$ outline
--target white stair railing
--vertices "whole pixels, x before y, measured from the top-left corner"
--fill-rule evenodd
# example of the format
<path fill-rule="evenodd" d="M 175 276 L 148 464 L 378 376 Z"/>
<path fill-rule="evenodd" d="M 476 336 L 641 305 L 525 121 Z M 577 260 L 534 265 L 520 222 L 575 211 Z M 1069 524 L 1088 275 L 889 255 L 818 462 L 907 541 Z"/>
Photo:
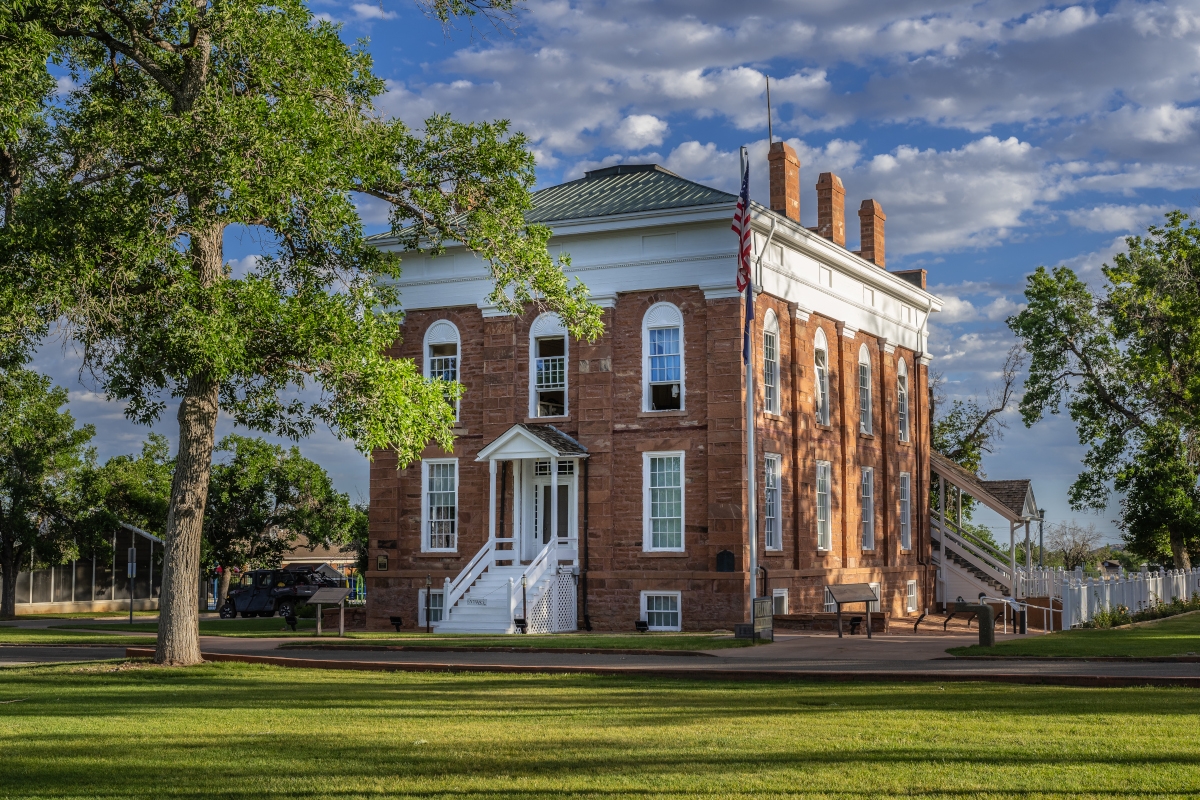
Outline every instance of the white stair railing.
<path fill-rule="evenodd" d="M 490 540 L 476 554 L 468 564 L 453 580 L 447 579 L 445 584 L 443 597 L 444 619 L 450 620 L 454 606 L 462 597 L 470 587 L 494 561 L 495 540 Z"/>
<path fill-rule="evenodd" d="M 948 544 L 973 566 L 1001 584 L 1004 589 L 1012 593 L 1014 581 L 1007 556 L 971 534 L 958 528 L 948 520 L 941 522 L 935 516 L 931 521 L 940 532 L 943 554 Z"/>

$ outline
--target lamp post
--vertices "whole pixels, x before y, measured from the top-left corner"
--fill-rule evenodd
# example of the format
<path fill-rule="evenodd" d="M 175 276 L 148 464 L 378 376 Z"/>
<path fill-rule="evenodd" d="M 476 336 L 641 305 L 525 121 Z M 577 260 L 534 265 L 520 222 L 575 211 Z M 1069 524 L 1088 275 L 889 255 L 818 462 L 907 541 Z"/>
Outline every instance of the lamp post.
<path fill-rule="evenodd" d="M 427 634 L 431 632 L 431 592 L 432 582 L 431 575 L 427 574 L 426 585 L 426 593 L 425 610 Z"/>
<path fill-rule="evenodd" d="M 1038 535 L 1039 543 L 1039 569 L 1044 569 L 1044 523 L 1045 509 L 1039 509 L 1039 531 Z"/>

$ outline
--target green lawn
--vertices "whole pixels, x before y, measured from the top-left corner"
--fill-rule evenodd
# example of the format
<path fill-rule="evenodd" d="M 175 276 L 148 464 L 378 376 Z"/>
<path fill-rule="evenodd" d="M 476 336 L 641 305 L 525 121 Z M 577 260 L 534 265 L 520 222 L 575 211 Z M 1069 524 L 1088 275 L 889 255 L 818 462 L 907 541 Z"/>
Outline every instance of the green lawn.
<path fill-rule="evenodd" d="M 35 614 L 21 614 L 16 618 L 20 620 L 37 619 L 80 619 L 103 618 L 121 618 L 128 619 L 128 611 L 120 611 L 100 612 L 91 611 L 87 612 L 70 612 Z M 160 612 L 156 610 L 134 611 L 134 617 L 157 617 Z"/>
<path fill-rule="evenodd" d="M 267 618 L 238 619 L 228 620 L 201 620 L 199 624 L 201 635 L 244 637 L 274 637 L 292 635 L 297 635 L 307 630 L 307 635 L 311 637 L 315 631 L 315 619 L 298 619 L 297 634 L 292 633 L 282 618 Z M 59 630 L 103 630 L 109 628 L 157 633 L 158 622 L 112 623 L 102 622 L 88 625 L 74 624 L 55 626 Z M 336 626 L 332 632 L 336 636 Z"/>
<path fill-rule="evenodd" d="M 592 676 L 556 676 L 312 671 L 220 663 L 182 671 L 112 663 L 0 669 L 0 794 L 8 798 L 438 798 L 865 797 L 1039 797 L 1194 796 L 1200 792 L 1200 740 L 1187 734 L 1200 712 L 1200 694 L 1187 688 L 1098 689 L 977 684 L 868 684 L 684 681 Z"/>
<path fill-rule="evenodd" d="M 349 631 L 346 638 L 354 641 L 338 640 L 337 645 L 351 647 L 367 644 L 374 646 L 408 646 L 419 645 L 469 647 L 526 647 L 671 650 L 702 650 L 749 646 L 749 640 L 737 640 L 728 635 L 656 633 L 638 634 L 574 634 L 493 636 L 489 635 L 439 634 Z M 315 631 L 315 619 L 299 619 L 297 633 L 292 633 L 279 617 L 229 620 L 203 620 L 200 624 L 201 635 L 255 638 L 284 637 L 311 639 Z M 60 630 L 103 630 L 108 628 L 149 632 L 157 632 L 157 622 L 136 623 L 120 623 L 70 624 L 55 627 Z M 327 626 L 323 632 L 327 636 L 336 638 L 336 626 Z M 298 642 L 293 646 L 302 647 L 306 643 Z"/>
<path fill-rule="evenodd" d="M 0 625 L 0 644 L 32 644 L 51 645 L 110 644 L 124 646 L 154 645 L 156 641 L 155 637 L 135 636 L 122 636 L 114 634 L 86 631 L 65 631 L 54 628 L 44 629 L 19 628 L 8 625 Z"/>
<path fill-rule="evenodd" d="M 459 634 L 401 634 L 381 632 L 355 632 L 347 634 L 348 642 L 344 639 L 322 645 L 352 648 L 364 646 L 425 646 L 448 647 L 560 648 L 660 650 L 704 650 L 742 647 L 751 645 L 750 640 L 735 639 L 728 635 L 655 633 L 639 634 L 597 634 L 577 633 L 542 635 L 481 635 Z M 285 644 L 280 647 L 304 647 L 303 642 Z"/>
<path fill-rule="evenodd" d="M 1191 612 L 1155 621 L 1110 629 L 1081 629 L 1047 634 L 1035 634 L 999 643 L 994 648 L 982 648 L 977 645 L 949 649 L 950 654 L 958 655 L 1049 656 L 1117 656 L 1150 657 L 1200 653 L 1200 612 Z"/>

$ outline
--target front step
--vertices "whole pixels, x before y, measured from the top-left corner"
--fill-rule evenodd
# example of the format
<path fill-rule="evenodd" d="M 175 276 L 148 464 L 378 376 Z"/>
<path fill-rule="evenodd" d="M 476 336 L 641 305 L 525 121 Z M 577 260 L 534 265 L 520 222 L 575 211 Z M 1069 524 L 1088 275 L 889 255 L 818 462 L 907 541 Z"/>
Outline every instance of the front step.
<path fill-rule="evenodd" d="M 524 567 L 510 566 L 506 567 L 494 567 L 484 572 L 449 611 L 449 619 L 434 624 L 434 630 L 443 633 L 483 633 L 506 634 L 516 632 L 509 614 L 508 597 L 508 582 L 510 578 L 514 579 L 514 593 L 520 592 L 519 581 Z"/>

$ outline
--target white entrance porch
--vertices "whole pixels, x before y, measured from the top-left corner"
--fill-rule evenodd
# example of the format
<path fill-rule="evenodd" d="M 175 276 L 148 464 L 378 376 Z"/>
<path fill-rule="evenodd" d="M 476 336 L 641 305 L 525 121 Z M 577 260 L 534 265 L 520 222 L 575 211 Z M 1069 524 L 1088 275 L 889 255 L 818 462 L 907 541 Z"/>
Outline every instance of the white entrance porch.
<path fill-rule="evenodd" d="M 576 582 L 579 571 L 578 529 L 580 465 L 589 454 L 579 442 L 549 425 L 517 424 L 481 450 L 476 461 L 489 463 L 488 541 L 461 573 L 444 585 L 443 620 L 434 626 L 440 632 L 515 633 L 521 620 L 531 634 L 576 630 Z M 512 495 L 500 490 L 498 475 L 508 476 L 511 463 Z M 500 504 L 508 501 L 502 517 L 512 520 L 511 530 L 502 530 Z"/>

